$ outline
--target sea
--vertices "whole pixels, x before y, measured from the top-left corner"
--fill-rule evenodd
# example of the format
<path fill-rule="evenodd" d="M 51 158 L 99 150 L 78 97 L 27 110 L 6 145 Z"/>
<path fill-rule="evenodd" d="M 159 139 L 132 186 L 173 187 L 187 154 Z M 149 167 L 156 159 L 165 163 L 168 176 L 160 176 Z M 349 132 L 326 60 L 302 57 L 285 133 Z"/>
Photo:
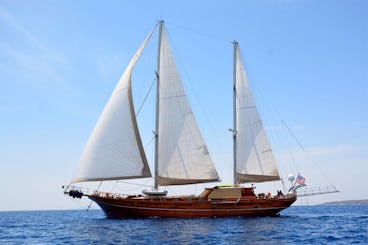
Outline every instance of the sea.
<path fill-rule="evenodd" d="M 101 210 L 35 211 L 20 211 L 0 212 L 0 244 L 350 244 L 354 243 L 361 244 L 368 244 L 368 205 L 361 206 L 294 206 L 281 212 L 279 216 L 274 217 L 194 218 L 183 219 L 169 218 L 125 219 L 118 220 L 106 219 Z"/>

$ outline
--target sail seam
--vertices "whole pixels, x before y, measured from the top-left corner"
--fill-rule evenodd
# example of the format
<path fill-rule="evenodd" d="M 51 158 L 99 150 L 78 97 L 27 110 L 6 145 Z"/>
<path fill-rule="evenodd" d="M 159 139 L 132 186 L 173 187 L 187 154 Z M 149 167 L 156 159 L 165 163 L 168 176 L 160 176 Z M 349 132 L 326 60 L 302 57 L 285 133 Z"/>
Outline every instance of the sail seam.
<path fill-rule="evenodd" d="M 254 106 L 247 106 L 245 107 L 237 107 L 238 110 L 247 109 L 256 109 L 256 107 Z"/>
<path fill-rule="evenodd" d="M 180 95 L 170 96 L 165 97 L 161 97 L 160 100 L 170 99 L 171 98 L 175 98 L 186 97 L 186 95 L 184 94 Z"/>

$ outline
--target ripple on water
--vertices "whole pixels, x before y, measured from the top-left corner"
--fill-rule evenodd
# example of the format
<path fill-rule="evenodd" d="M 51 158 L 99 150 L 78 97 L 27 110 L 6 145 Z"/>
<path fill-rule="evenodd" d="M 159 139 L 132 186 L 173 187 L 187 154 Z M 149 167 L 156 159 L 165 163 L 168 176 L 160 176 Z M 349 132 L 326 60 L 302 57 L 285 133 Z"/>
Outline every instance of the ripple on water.
<path fill-rule="evenodd" d="M 133 219 L 117 220 L 105 219 L 103 214 L 100 210 L 84 211 L 48 211 L 26 212 L 0 212 L 0 240 L 2 244 L 10 243 L 25 244 L 61 244 L 65 243 L 74 244 L 148 244 L 274 244 L 325 244 L 368 243 L 368 207 L 344 207 L 308 206 L 306 207 L 292 207 L 282 212 L 281 216 L 277 217 L 242 218 L 238 217 L 230 218 L 172 219 L 162 219 L 158 218 L 146 219 Z"/>

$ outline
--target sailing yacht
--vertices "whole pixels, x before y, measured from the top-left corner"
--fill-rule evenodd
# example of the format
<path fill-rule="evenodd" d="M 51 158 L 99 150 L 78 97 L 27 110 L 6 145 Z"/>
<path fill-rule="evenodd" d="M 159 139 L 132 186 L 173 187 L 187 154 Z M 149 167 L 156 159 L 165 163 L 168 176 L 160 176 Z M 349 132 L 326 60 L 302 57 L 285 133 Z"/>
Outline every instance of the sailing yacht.
<path fill-rule="evenodd" d="M 84 149 L 74 177 L 63 192 L 75 198 L 87 197 L 98 204 L 108 218 L 141 217 L 210 217 L 275 215 L 295 202 L 297 197 L 296 193 L 293 189 L 289 193 L 270 196 L 263 193 L 255 194 L 253 187 L 243 187 L 242 183 L 254 183 L 281 180 L 261 121 L 249 88 L 240 54 L 238 42 L 234 41 L 234 74 L 233 79 L 234 87 L 233 110 L 234 124 L 231 130 L 233 135 L 233 151 L 234 184 L 227 186 L 217 186 L 206 188 L 197 196 L 168 196 L 166 191 L 159 190 L 160 186 L 193 184 L 219 181 L 219 177 L 197 124 L 175 65 L 166 34 L 164 22 L 159 21 L 159 32 L 156 95 L 156 114 L 154 171 L 152 175 L 143 147 L 136 119 L 131 88 L 131 75 L 135 65 L 152 35 L 153 31 L 148 35 L 131 60 L 106 105 Z M 146 191 L 133 195 L 96 191 L 85 193 L 79 188 L 71 185 L 79 182 L 120 180 L 127 179 L 148 178 L 153 176 L 154 180 L 153 191 Z"/>

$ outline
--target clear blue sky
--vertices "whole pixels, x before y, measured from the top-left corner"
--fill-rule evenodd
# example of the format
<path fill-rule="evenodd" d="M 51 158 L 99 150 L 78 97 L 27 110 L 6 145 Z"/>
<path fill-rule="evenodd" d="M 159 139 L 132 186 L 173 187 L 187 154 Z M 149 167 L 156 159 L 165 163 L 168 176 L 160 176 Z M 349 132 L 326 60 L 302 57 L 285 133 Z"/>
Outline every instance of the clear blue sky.
<path fill-rule="evenodd" d="M 187 90 L 197 118 L 222 179 L 229 184 L 231 180 L 231 138 L 227 129 L 231 127 L 232 39 L 239 41 L 248 76 L 261 112 L 274 114 L 277 120 L 262 114 L 268 131 L 277 131 L 276 121 L 285 120 L 303 144 L 314 162 L 310 164 L 301 159 L 296 169 L 304 173 L 310 186 L 334 183 L 342 193 L 310 198 L 303 203 L 316 203 L 333 200 L 360 199 L 367 198 L 366 176 L 368 166 L 368 2 L 363 0 L 320 1 L 316 0 L 221 1 L 29 1 L 0 0 L 0 173 L 0 210 L 51 209 L 79 208 L 62 194 L 60 186 L 69 182 L 86 141 L 104 105 L 128 62 L 145 37 L 159 19 L 164 19 L 182 79 Z M 137 102 L 142 100 L 146 89 L 154 78 L 156 44 L 154 39 L 151 46 L 147 48 L 134 76 L 133 87 Z M 148 122 L 141 127 L 147 143 L 153 128 L 153 119 L 146 119 L 143 112 L 140 121 Z M 301 149 L 290 147 L 297 160 Z"/>

